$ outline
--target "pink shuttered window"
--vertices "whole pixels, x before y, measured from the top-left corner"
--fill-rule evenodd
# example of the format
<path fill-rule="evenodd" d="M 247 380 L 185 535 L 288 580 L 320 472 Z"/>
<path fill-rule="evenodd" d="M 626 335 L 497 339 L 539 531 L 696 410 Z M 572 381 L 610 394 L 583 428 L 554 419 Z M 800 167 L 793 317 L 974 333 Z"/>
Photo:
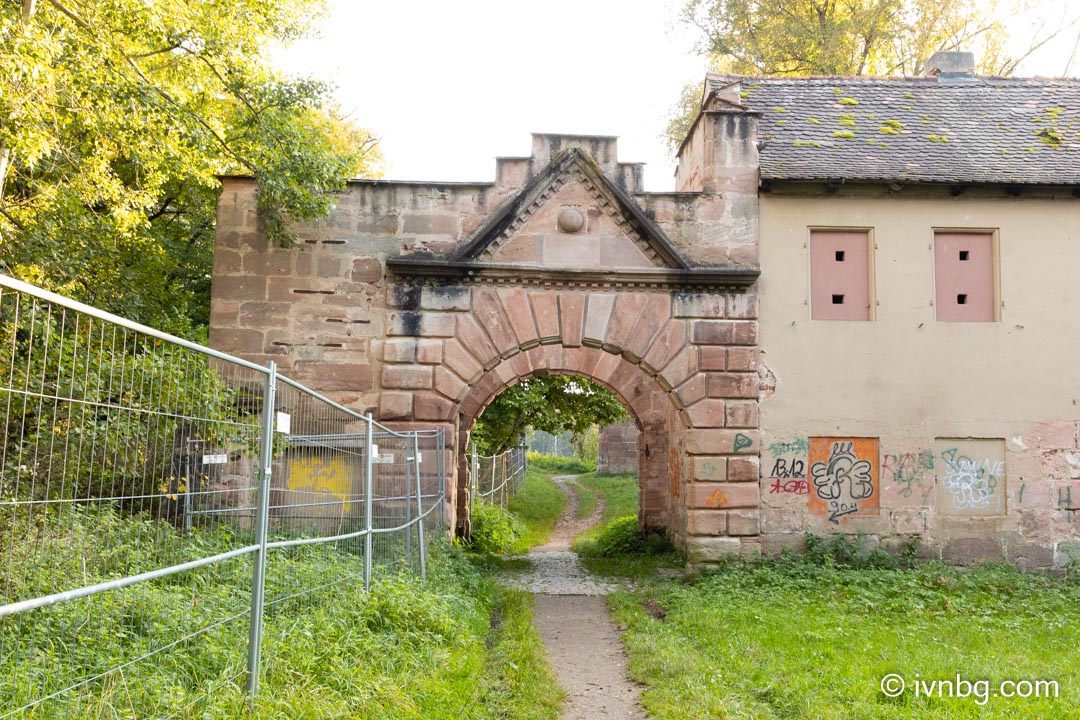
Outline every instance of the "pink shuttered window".
<path fill-rule="evenodd" d="M 995 263 L 993 235 L 989 233 L 962 233 L 936 232 L 934 243 L 935 281 L 935 303 L 937 320 L 947 322 L 991 322 L 995 320 Z"/>
<path fill-rule="evenodd" d="M 865 231 L 831 231 L 815 230 L 811 232 L 810 253 L 811 318 L 815 320 L 870 320 L 871 316 L 869 247 L 869 233 Z"/>

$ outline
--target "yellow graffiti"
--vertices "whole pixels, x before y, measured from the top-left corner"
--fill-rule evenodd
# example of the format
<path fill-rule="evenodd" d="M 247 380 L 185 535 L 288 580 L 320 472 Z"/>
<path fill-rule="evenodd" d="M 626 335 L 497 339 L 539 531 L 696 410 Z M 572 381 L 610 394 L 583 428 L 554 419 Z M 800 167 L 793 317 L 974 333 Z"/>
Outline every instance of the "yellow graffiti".
<path fill-rule="evenodd" d="M 348 513 L 352 504 L 348 501 L 351 495 L 352 479 L 348 466 L 342 458 L 335 458 L 325 461 L 320 458 L 294 458 L 289 462 L 288 483 L 290 490 L 332 494 L 344 501 L 344 512 Z"/>

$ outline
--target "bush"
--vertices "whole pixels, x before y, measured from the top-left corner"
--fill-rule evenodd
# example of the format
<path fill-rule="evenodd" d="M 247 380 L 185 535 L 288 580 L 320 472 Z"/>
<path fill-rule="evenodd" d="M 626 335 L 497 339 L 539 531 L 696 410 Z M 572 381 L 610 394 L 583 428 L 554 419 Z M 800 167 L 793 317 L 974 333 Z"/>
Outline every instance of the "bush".
<path fill-rule="evenodd" d="M 919 561 L 920 538 L 916 536 L 907 541 L 895 556 L 880 548 L 866 549 L 867 542 L 862 534 L 850 535 L 836 535 L 827 538 L 807 533 L 805 537 L 806 554 L 805 559 L 813 564 L 830 565 L 860 569 L 893 569 L 912 566 Z"/>
<path fill-rule="evenodd" d="M 577 458 L 541 454 L 530 450 L 527 455 L 529 465 L 547 471 L 559 474 L 577 474 L 595 472 L 596 468 L 595 463 L 591 465 Z"/>
<path fill-rule="evenodd" d="M 465 546 L 478 553 L 487 553 L 502 554 L 508 552 L 523 533 L 524 529 L 519 521 L 508 509 L 486 502 L 478 501 L 472 510 L 471 517 L 471 536 Z"/>
<path fill-rule="evenodd" d="M 638 519 L 630 514 L 614 520 L 602 529 L 592 544 L 582 549 L 583 553 L 595 557 L 621 557 L 631 555 L 658 555 L 671 552 L 674 548 L 666 536 L 652 532 L 642 532 L 638 526 Z"/>

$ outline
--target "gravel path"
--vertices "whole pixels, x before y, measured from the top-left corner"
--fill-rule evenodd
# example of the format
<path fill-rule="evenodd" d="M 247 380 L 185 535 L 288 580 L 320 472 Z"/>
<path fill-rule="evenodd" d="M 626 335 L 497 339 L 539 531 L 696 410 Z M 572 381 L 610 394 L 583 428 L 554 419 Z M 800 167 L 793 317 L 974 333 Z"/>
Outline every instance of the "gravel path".
<path fill-rule="evenodd" d="M 566 511 L 556 524 L 549 542 L 529 552 L 530 570 L 507 580 L 507 584 L 536 593 L 534 623 L 545 645 L 559 684 L 568 695 L 560 720 L 591 720 L 595 718 L 646 718 L 638 702 L 638 686 L 627 678 L 627 659 L 617 629 L 610 619 L 604 595 L 615 589 L 615 585 L 590 575 L 569 548 L 573 538 L 599 521 L 604 507 L 602 495 L 597 494 L 597 507 L 587 518 L 577 519 L 578 497 L 572 486 L 583 487 L 576 483 L 575 476 L 555 476 L 554 480 L 568 499 Z"/>

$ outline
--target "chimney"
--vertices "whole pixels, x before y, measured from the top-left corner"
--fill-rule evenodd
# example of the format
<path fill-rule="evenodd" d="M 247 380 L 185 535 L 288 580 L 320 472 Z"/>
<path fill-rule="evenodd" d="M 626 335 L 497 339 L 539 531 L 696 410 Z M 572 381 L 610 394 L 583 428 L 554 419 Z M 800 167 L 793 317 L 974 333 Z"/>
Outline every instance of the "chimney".
<path fill-rule="evenodd" d="M 930 58 L 926 66 L 926 74 L 936 77 L 939 82 L 966 82 L 975 80 L 975 64 L 974 53 L 963 51 L 938 51 Z"/>

